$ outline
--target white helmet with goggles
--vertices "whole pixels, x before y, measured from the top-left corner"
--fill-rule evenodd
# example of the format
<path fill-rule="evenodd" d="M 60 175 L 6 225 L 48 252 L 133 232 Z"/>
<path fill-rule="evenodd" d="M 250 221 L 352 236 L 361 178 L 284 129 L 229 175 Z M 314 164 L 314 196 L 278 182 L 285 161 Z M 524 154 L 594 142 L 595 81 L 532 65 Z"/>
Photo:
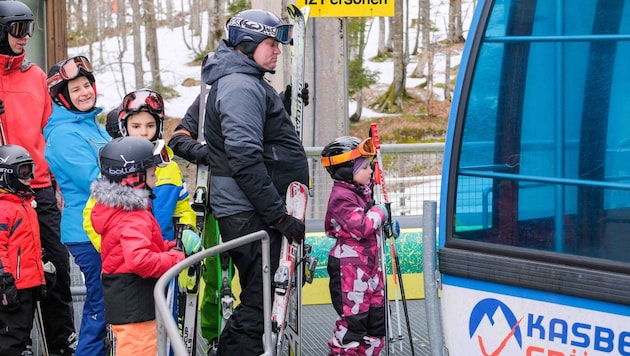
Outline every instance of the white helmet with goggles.
<path fill-rule="evenodd" d="M 158 93 L 149 89 L 140 89 L 129 93 L 124 97 L 118 113 L 118 128 L 123 137 L 128 135 L 127 124 L 129 116 L 141 112 L 147 112 L 154 117 L 156 124 L 156 135 L 150 140 L 152 141 L 163 138 L 164 127 L 163 123 L 164 117 L 164 102 L 162 96 Z"/>

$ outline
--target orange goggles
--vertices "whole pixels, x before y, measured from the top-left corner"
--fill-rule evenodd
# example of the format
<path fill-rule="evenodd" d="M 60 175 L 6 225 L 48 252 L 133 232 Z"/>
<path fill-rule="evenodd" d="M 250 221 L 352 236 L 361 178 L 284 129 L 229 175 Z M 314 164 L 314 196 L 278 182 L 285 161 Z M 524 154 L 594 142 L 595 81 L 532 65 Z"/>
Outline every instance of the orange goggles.
<path fill-rule="evenodd" d="M 371 138 L 366 138 L 355 148 L 350 151 L 339 154 L 334 156 L 326 157 L 321 157 L 322 166 L 325 167 L 332 166 L 340 164 L 356 159 L 360 157 L 372 157 L 376 155 L 376 150 L 373 143 Z"/>

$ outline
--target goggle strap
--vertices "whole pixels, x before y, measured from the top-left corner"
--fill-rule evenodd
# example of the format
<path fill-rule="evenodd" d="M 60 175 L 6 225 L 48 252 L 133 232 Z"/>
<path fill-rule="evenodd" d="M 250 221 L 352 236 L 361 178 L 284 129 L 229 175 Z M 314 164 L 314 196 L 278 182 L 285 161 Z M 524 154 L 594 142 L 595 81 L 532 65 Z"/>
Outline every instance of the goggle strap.
<path fill-rule="evenodd" d="M 356 148 L 352 150 L 338 155 L 327 157 L 322 157 L 321 162 L 322 160 L 322 166 L 325 167 L 332 166 L 344 163 L 363 156 L 359 150 Z"/>

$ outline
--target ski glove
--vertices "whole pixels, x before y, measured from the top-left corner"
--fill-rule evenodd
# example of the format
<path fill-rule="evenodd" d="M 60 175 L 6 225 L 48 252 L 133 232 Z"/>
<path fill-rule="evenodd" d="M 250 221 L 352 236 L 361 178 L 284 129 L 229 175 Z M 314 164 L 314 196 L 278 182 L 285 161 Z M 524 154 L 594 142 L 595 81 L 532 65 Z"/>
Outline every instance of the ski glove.
<path fill-rule="evenodd" d="M 390 223 L 390 217 L 389 212 L 387 208 L 386 204 L 378 204 L 373 207 L 379 209 L 384 214 L 383 225 Z"/>
<path fill-rule="evenodd" d="M 11 273 L 6 272 L 2 272 L 0 275 L 0 312 L 15 310 L 19 306 L 19 302 L 17 289 L 15 285 L 15 280 Z"/>
<path fill-rule="evenodd" d="M 4 114 L 5 110 L 4 105 L 2 99 L 0 99 L 0 115 L 3 114 Z"/>
<path fill-rule="evenodd" d="M 286 88 L 283 95 L 282 101 L 285 109 L 287 113 L 291 114 L 292 89 L 292 85 L 290 83 Z M 308 87 L 308 83 L 304 83 L 304 85 L 301 91 L 298 95 L 302 99 L 304 107 L 309 104 L 309 95 L 310 93 Z"/>
<path fill-rule="evenodd" d="M 182 246 L 186 255 L 191 255 L 199 251 L 201 248 L 202 241 L 199 235 L 190 229 L 187 229 L 183 231 L 181 239 Z"/>
<path fill-rule="evenodd" d="M 272 222 L 272 227 L 276 229 L 283 234 L 288 241 L 291 242 L 301 243 L 305 236 L 305 225 L 302 221 L 288 214 L 285 214 L 273 223 Z"/>

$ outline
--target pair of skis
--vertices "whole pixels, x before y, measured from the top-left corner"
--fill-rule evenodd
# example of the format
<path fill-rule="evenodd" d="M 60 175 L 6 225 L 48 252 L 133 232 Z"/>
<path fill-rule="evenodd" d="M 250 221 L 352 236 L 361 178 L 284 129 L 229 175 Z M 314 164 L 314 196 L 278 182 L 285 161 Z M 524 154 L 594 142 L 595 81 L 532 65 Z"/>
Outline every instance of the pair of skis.
<path fill-rule="evenodd" d="M 392 221 L 391 210 L 391 204 L 389 201 L 382 169 L 383 165 L 383 161 L 380 146 L 380 142 L 376 123 L 371 123 L 369 134 L 376 150 L 376 155 L 377 161 L 374 165 L 375 195 L 377 204 L 384 203 L 387 208 L 388 215 L 385 220 L 389 222 L 383 225 L 383 228 L 378 237 L 380 260 L 384 283 L 385 300 L 386 330 L 386 355 L 390 355 L 390 341 L 394 340 L 391 322 L 391 309 L 389 303 L 387 285 L 387 276 L 385 246 L 385 242 L 382 235 L 390 240 L 390 251 L 392 258 L 392 268 L 394 284 L 395 301 L 398 329 L 398 339 L 400 342 L 403 338 L 401 328 L 401 317 L 399 305 L 398 289 L 400 291 L 406 323 L 411 354 L 415 355 L 410 322 L 401 269 L 399 257 L 397 251 L 395 239 L 399 237 L 399 227 L 397 223 Z M 402 352 L 402 342 L 400 346 Z"/>
<path fill-rule="evenodd" d="M 180 330 L 190 356 L 196 355 L 198 320 L 199 286 L 201 277 L 203 273 L 203 265 L 201 262 L 187 269 L 188 278 L 179 278 L 188 282 L 179 295 L 180 315 Z M 196 186 L 191 207 L 197 214 L 196 227 L 203 239 L 211 238 L 213 247 L 221 242 L 217 223 L 214 217 L 209 211 L 209 188 L 210 172 L 208 166 L 197 162 Z M 216 267 L 220 272 L 217 281 L 217 289 L 215 293 L 216 303 L 218 307 L 217 314 L 217 322 L 216 339 L 208 340 L 209 344 L 208 356 L 214 354 L 218 345 L 218 338 L 233 310 L 234 297 L 231 290 L 231 262 L 227 253 L 223 253 L 213 260 L 218 262 Z M 197 141 L 202 144 L 206 144 L 203 133 L 206 110 L 206 102 L 210 87 L 202 81 L 200 87 L 200 94 L 198 120 Z M 208 58 L 206 54 L 200 67 L 203 68 Z"/>
<path fill-rule="evenodd" d="M 279 266 L 274 275 L 274 296 L 272 308 L 272 355 L 282 355 L 284 342 L 288 347 L 288 355 L 301 355 L 301 319 L 302 287 L 305 282 L 311 283 L 317 260 L 310 256 L 311 246 L 293 241 L 291 244 L 287 239 L 283 239 L 280 258 Z M 293 41 L 291 49 L 291 118 L 299 138 L 303 139 L 303 115 L 304 103 L 301 94 L 304 87 L 305 51 L 306 26 L 310 11 L 308 5 L 300 8 L 290 3 L 287 7 L 290 22 L 293 26 Z M 292 182 L 287 190 L 285 201 L 287 208 L 287 213 L 304 222 L 308 197 L 308 187 L 298 182 Z"/>

